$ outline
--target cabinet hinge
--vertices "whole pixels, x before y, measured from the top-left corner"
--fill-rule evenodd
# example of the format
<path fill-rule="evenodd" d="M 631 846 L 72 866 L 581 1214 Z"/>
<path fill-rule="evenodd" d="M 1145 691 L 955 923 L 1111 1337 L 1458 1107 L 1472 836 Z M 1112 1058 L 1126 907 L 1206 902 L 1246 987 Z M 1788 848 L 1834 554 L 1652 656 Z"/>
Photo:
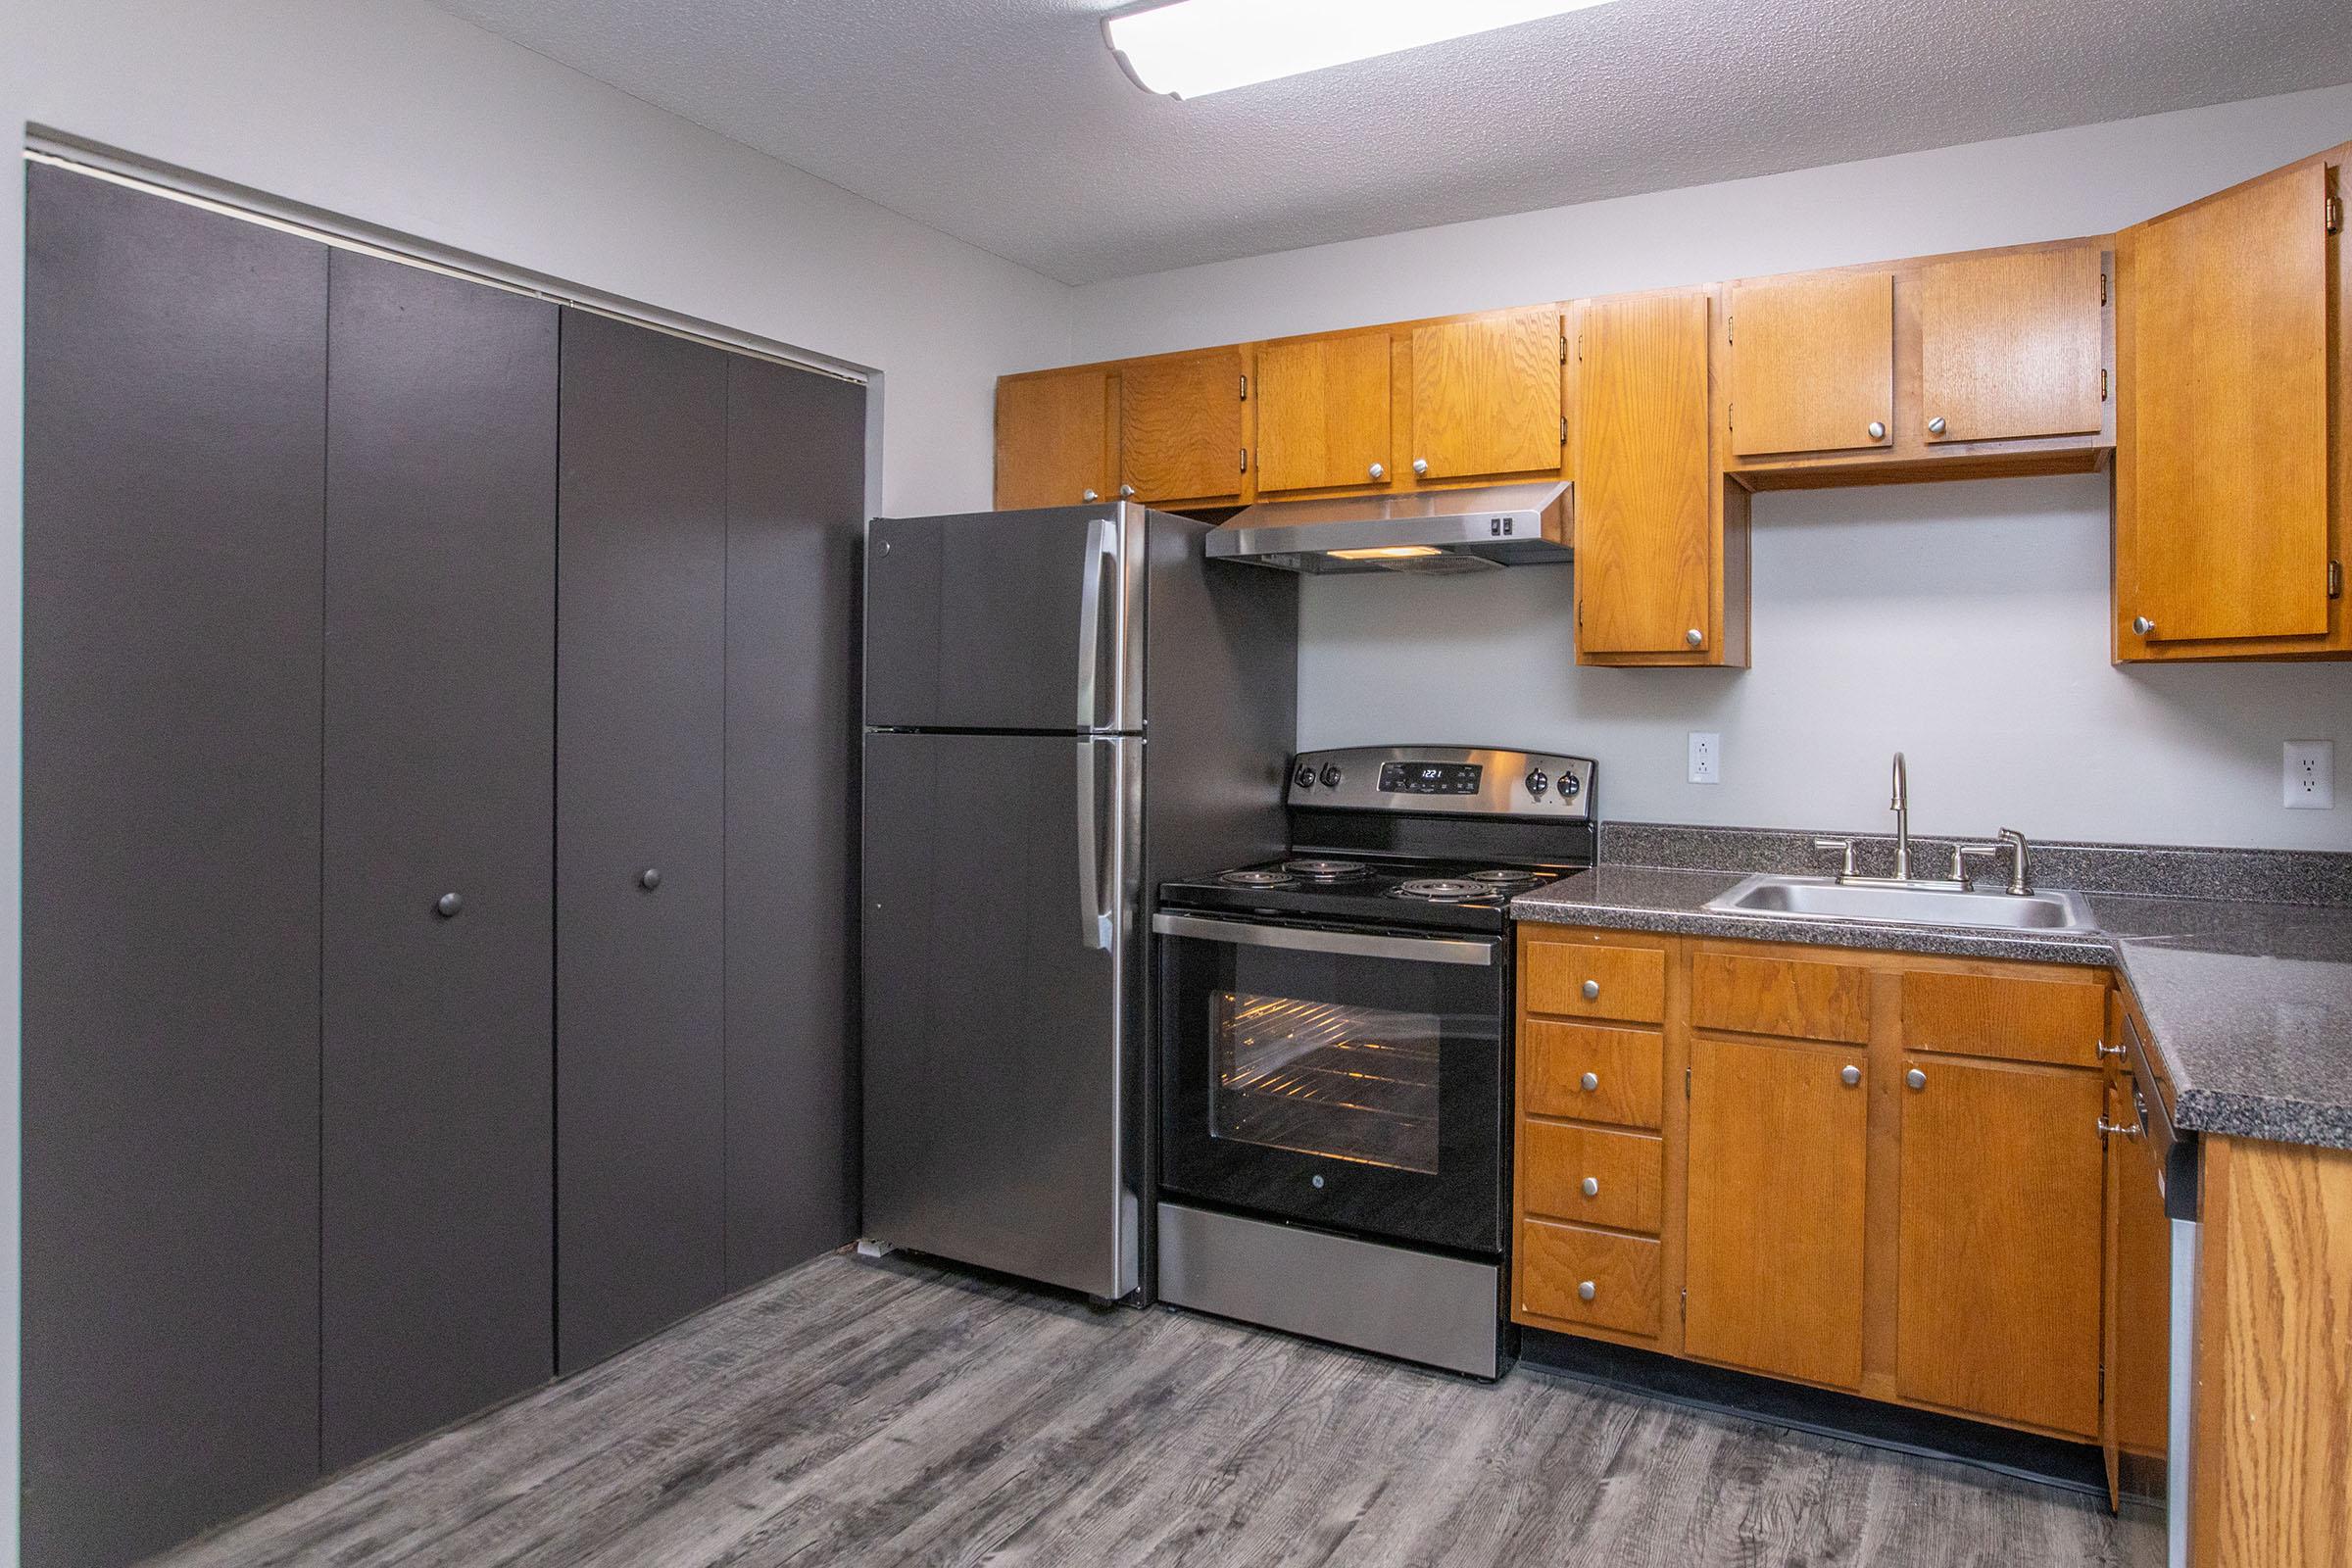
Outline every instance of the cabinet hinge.
<path fill-rule="evenodd" d="M 2324 232 L 2330 234 L 2338 233 L 2342 226 L 2342 205 L 2340 197 L 2329 195 L 2324 201 Z"/>
<path fill-rule="evenodd" d="M 2108 400 L 2109 392 L 2109 371 L 2103 368 L 2100 371 L 2100 398 L 2103 403 Z"/>
<path fill-rule="evenodd" d="M 1560 335 L 1559 346 L 1560 364 L 1565 365 L 1568 361 L 1568 339 L 1564 332 Z"/>
<path fill-rule="evenodd" d="M 1686 1066 L 1685 1083 L 1686 1100 L 1690 1100 L 1691 1089 L 1691 1070 Z"/>
<path fill-rule="evenodd" d="M 2342 570 L 2340 561 L 2330 560 L 2328 564 L 2327 584 L 2328 588 L 2328 597 L 2331 600 L 2340 598 L 2342 593 Z"/>
<path fill-rule="evenodd" d="M 1240 472 L 1247 474 L 1248 470 L 1248 452 L 1246 446 L 1240 449 L 1240 462 L 1239 466 Z"/>
<path fill-rule="evenodd" d="M 2110 285 L 2108 272 L 2103 270 L 2100 273 L 2100 295 L 2099 302 L 2103 307 L 2109 303 L 2109 293 Z"/>
<path fill-rule="evenodd" d="M 1727 313 L 1726 318 L 1726 345 L 1730 346 L 1735 342 L 1734 329 L 1734 318 Z"/>
<path fill-rule="evenodd" d="M 1688 1314 L 1688 1290 L 1686 1286 L 1680 1290 L 1680 1307 L 1682 1320 L 1687 1326 Z"/>
<path fill-rule="evenodd" d="M 2099 1402 L 2103 1405 L 2105 1401 L 2107 1385 L 2107 1368 L 2103 1363 L 2098 1366 L 2097 1384 L 2098 1397 Z"/>
<path fill-rule="evenodd" d="M 1559 444 L 1564 447 L 1566 442 L 1568 433 L 1567 422 L 1563 415 L 1559 422 Z"/>
<path fill-rule="evenodd" d="M 1249 375 L 1245 372 L 1240 375 L 1240 390 L 1239 401 L 1247 402 L 1249 391 Z"/>

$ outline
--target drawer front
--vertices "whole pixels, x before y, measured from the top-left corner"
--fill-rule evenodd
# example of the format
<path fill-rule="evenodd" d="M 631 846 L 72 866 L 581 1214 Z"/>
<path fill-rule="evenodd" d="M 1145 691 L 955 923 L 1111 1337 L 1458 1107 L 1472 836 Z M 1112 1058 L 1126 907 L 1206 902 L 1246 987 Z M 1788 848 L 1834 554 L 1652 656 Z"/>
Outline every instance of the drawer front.
<path fill-rule="evenodd" d="M 1691 1021 L 1694 1027 L 1791 1038 L 1861 1044 L 1870 1037 L 1871 976 L 1866 968 L 1815 961 L 1700 952 L 1691 961 Z"/>
<path fill-rule="evenodd" d="M 1949 973 L 1908 972 L 1902 976 L 1902 1019 L 1905 1050 L 1977 1055 L 2026 1062 L 2086 1067 L 2101 1065 L 2095 1051 L 2104 1031 L 2107 994 L 2105 983 L 2075 980 L 2040 980 Z"/>
<path fill-rule="evenodd" d="M 1530 1219 L 1519 1226 L 1518 1313 L 1615 1330 L 1625 1334 L 1655 1338 L 1661 1323 L 1661 1244 L 1655 1241 Z"/>
<path fill-rule="evenodd" d="M 1525 951 L 1523 993 L 1526 1010 L 1564 1017 L 1588 1017 L 1650 1023 L 1663 1022 L 1665 954 L 1660 950 L 1594 943 L 1529 942 Z"/>
<path fill-rule="evenodd" d="M 1664 1175 L 1662 1140 L 1654 1136 L 1531 1121 L 1522 1123 L 1519 1151 L 1521 1206 L 1528 1214 L 1656 1235 L 1662 1222 Z"/>
<path fill-rule="evenodd" d="M 1663 1037 L 1655 1031 L 1605 1028 L 1531 1020 L 1523 1025 L 1520 1047 L 1524 1064 L 1521 1109 L 1537 1114 L 1655 1130 L 1660 1125 L 1663 1092 Z"/>

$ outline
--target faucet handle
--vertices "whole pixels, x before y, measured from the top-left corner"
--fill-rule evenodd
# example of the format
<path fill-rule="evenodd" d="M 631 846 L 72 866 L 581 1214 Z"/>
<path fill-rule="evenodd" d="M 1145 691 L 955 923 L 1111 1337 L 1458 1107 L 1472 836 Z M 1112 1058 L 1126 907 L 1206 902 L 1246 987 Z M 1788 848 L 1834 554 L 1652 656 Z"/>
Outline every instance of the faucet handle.
<path fill-rule="evenodd" d="M 1850 837 L 1815 837 L 1813 844 L 1816 849 L 1825 852 L 1842 852 L 1842 860 L 1838 875 L 1840 881 L 1853 877 L 1855 873 L 1854 846 Z"/>
<path fill-rule="evenodd" d="M 2009 828 L 2001 828 L 1996 835 L 2003 843 L 2013 848 L 2014 856 L 2011 878 L 2008 891 L 2013 896 L 2027 896 L 2033 892 L 2030 870 L 2030 851 L 2027 838 L 2022 832 Z"/>
<path fill-rule="evenodd" d="M 1996 858 L 2002 851 L 2004 845 L 1955 843 L 1952 848 L 1950 880 L 1966 885 L 1969 880 L 1968 861 L 1973 858 Z"/>

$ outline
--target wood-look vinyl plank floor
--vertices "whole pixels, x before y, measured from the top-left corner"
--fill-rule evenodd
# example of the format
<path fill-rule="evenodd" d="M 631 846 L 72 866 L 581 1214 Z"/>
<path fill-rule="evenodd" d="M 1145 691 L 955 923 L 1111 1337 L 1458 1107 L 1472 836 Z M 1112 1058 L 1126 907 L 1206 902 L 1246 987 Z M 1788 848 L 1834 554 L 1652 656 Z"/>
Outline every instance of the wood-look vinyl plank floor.
<path fill-rule="evenodd" d="M 1493 1387 L 1174 1310 L 1111 1310 L 906 1258 L 834 1254 L 729 1300 L 600 1367 L 351 1471 L 159 1560 L 172 1568 L 756 1568 L 840 1563 L 987 1568 L 1537 1565 L 1552 1568 L 2151 1568 L 2163 1560 L 2161 1518 L 2143 1509 L 2113 1519 L 2092 1499 L 1954 1465 L 1807 1435 L 1522 1368 Z"/>

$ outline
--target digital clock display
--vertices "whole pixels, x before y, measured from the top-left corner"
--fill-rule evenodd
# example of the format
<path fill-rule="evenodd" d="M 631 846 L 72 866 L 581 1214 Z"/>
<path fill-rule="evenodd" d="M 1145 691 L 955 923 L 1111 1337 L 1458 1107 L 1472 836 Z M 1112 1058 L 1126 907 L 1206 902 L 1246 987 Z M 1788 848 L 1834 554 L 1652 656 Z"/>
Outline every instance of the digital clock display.
<path fill-rule="evenodd" d="M 1483 767 L 1475 763 L 1422 763 L 1391 761 L 1383 764 L 1379 778 L 1380 790 L 1387 793 L 1468 796 L 1480 793 Z"/>

